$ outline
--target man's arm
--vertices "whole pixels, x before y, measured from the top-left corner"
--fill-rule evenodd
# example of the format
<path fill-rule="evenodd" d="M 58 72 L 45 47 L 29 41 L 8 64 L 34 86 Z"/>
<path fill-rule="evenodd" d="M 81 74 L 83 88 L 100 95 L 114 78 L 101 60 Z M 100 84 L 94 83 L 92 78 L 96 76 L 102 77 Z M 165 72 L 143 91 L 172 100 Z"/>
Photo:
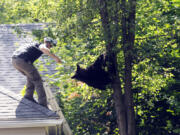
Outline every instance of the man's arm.
<path fill-rule="evenodd" d="M 61 64 L 62 63 L 60 59 L 58 58 L 60 57 L 58 57 L 52 53 L 51 53 L 49 49 L 45 47 L 40 47 L 40 50 L 45 54 L 46 54 L 54 59 L 57 63 Z"/>

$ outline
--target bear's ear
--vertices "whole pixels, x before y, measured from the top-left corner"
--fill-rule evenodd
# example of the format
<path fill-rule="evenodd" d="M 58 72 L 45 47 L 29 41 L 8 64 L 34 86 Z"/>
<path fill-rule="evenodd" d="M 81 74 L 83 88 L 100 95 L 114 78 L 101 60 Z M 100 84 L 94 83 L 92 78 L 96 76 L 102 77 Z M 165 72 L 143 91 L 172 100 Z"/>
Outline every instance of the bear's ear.
<path fill-rule="evenodd" d="M 77 71 L 79 71 L 81 69 L 79 65 L 77 63 Z"/>

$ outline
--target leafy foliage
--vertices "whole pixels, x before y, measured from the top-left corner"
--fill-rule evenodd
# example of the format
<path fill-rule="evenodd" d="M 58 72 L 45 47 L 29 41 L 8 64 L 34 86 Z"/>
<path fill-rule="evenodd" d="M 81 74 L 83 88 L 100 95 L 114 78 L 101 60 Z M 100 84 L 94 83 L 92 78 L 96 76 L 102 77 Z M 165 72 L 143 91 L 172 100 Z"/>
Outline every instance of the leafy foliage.
<path fill-rule="evenodd" d="M 86 84 L 69 79 L 73 76 L 76 69 L 76 64 L 80 64 L 84 68 L 93 63 L 99 55 L 105 52 L 105 43 L 106 37 L 103 33 L 98 7 L 98 0 L 37 0 L 33 0 L 29 1 L 25 0 L 0 0 L 0 23 L 31 23 L 37 22 L 50 23 L 49 27 L 43 31 L 34 31 L 32 32 L 37 38 L 41 42 L 44 36 L 50 36 L 58 40 L 58 45 L 52 51 L 55 53 L 64 61 L 62 65 L 57 65 L 57 73 L 51 76 L 45 75 L 51 79 L 50 83 L 59 87 L 57 97 L 59 100 L 59 104 L 63 109 L 64 114 L 69 122 L 74 134 L 80 135 L 83 134 L 118 134 L 117 129 L 116 116 L 114 108 L 114 103 L 112 99 L 112 92 L 109 88 L 107 91 L 101 91 L 87 86 Z M 142 135 L 168 135 L 170 134 L 175 135 L 180 133 L 178 118 L 180 112 L 179 103 L 180 76 L 179 51 L 180 38 L 179 5 L 177 0 L 137 0 L 136 27 L 136 31 L 135 44 L 133 52 L 133 87 L 135 108 L 137 128 L 137 134 Z M 111 16 L 112 22 L 110 26 L 113 34 L 118 37 L 118 43 L 117 48 L 120 79 L 123 81 L 124 57 L 122 51 L 122 39 L 116 32 L 114 19 L 117 17 L 114 13 L 115 6 L 119 5 L 120 1 L 115 1 L 119 3 L 109 2 L 109 10 Z M 47 61 L 47 64 L 51 64 L 51 61 Z M 120 18 L 118 17 L 120 26 Z M 121 9 L 118 13 L 121 14 Z"/>

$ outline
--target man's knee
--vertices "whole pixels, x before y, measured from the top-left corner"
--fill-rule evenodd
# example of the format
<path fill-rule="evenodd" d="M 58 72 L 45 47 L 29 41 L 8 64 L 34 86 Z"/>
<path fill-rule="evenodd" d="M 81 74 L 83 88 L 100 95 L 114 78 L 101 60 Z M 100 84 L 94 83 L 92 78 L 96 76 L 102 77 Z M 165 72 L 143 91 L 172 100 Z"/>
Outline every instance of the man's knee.
<path fill-rule="evenodd" d="M 29 84 L 27 83 L 26 85 L 26 89 L 34 90 L 35 86 L 34 88 L 34 84 Z"/>
<path fill-rule="evenodd" d="M 33 71 L 30 73 L 30 77 L 33 82 L 36 81 L 42 81 L 40 76 L 38 72 L 37 71 Z"/>

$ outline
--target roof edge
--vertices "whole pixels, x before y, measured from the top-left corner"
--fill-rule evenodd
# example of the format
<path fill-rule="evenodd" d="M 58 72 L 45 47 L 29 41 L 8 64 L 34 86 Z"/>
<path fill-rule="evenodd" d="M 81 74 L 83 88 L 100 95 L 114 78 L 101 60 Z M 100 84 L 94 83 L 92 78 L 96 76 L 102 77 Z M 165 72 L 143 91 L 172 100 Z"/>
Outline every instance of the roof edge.
<path fill-rule="evenodd" d="M 14 120 L 6 121 L 8 120 L 4 121 L 0 120 L 0 129 L 5 128 L 20 128 L 35 127 L 46 127 L 60 125 L 63 123 L 63 119 L 46 119 L 44 120 L 25 120 L 27 121 L 19 120 Z"/>
<path fill-rule="evenodd" d="M 27 24 L 22 23 L 18 23 L 16 24 L 0 24 L 1 28 L 3 26 L 8 27 L 21 26 L 29 26 L 27 25 L 33 26 L 46 25 L 51 24 L 49 23 L 25 23 Z"/>

